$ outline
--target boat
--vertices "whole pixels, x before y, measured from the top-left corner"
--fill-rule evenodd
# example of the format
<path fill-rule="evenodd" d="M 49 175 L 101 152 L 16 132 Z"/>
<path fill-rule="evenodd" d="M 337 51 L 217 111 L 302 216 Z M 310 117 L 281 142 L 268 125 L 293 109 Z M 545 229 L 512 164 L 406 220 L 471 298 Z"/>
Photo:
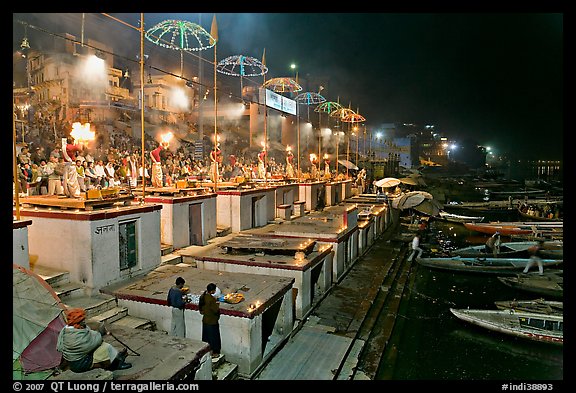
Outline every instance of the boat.
<path fill-rule="evenodd" d="M 500 258 L 529 258 L 528 249 L 536 244 L 536 242 L 530 241 L 525 241 L 523 242 L 507 242 L 501 243 L 497 257 Z M 465 247 L 451 251 L 450 254 L 454 256 L 466 257 L 471 258 L 493 256 L 491 252 L 488 255 L 485 250 L 485 244 L 477 245 Z"/>
<path fill-rule="evenodd" d="M 468 309 L 460 309 L 450 308 L 451 313 L 462 320 L 493 331 L 535 341 L 560 345 L 563 345 L 563 316 L 539 313 L 535 313 L 513 310 Z"/>
<path fill-rule="evenodd" d="M 524 274 L 519 274 L 515 276 L 505 277 L 498 277 L 498 280 L 504 284 L 515 289 L 529 292 L 543 296 L 559 299 L 563 297 L 563 270 L 555 269 L 551 271 L 544 271 L 543 276 L 535 272 Z"/>
<path fill-rule="evenodd" d="M 484 217 L 482 216 L 475 216 L 461 215 L 445 212 L 447 211 L 440 211 L 437 217 L 436 215 L 435 218 L 440 219 L 446 221 L 459 223 L 470 222 L 479 222 L 483 221 Z"/>
<path fill-rule="evenodd" d="M 503 274 L 504 275 L 515 275 L 525 267 L 530 260 L 529 258 L 479 258 L 457 257 L 426 257 L 416 258 L 417 263 L 430 268 L 453 271 L 476 273 Z M 564 260 L 550 259 L 542 259 L 542 263 L 545 268 L 556 266 L 560 266 Z"/>
<path fill-rule="evenodd" d="M 527 235 L 529 234 L 542 236 L 557 233 L 563 233 L 563 221 L 545 222 L 530 221 L 532 222 L 491 222 L 487 223 L 473 222 L 466 222 L 462 224 L 469 230 L 491 235 L 498 231 L 502 236 Z"/>
<path fill-rule="evenodd" d="M 494 302 L 497 308 L 503 310 L 511 310 L 531 312 L 546 314 L 563 315 L 563 301 L 551 300 L 546 300 L 542 297 L 537 299 L 529 300 L 516 300 L 496 301 Z"/>
<path fill-rule="evenodd" d="M 469 230 L 491 235 L 498 231 L 501 235 L 506 236 L 521 234 L 531 234 L 533 233 L 532 229 L 519 227 L 516 225 L 511 225 L 503 223 L 499 224 L 489 223 L 465 222 L 462 224 Z"/>
<path fill-rule="evenodd" d="M 552 217 L 547 217 L 539 216 L 525 212 L 518 208 L 518 212 L 521 218 L 529 220 L 532 220 L 540 222 L 562 222 L 563 220 L 562 218 Z"/>
<path fill-rule="evenodd" d="M 536 245 L 537 241 L 515 241 L 513 242 L 505 242 L 501 243 L 499 251 L 497 255 L 498 258 L 529 258 L 529 248 Z M 563 259 L 563 248 L 562 241 L 546 241 L 540 251 L 540 255 L 545 259 Z M 450 255 L 464 257 L 482 257 L 493 256 L 492 252 L 486 255 L 485 244 L 474 245 L 450 251 Z"/>

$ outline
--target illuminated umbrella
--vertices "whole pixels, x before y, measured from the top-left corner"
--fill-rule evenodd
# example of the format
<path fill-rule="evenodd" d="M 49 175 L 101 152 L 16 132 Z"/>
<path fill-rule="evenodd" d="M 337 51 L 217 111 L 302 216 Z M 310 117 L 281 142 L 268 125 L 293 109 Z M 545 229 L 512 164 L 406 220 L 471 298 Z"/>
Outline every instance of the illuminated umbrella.
<path fill-rule="evenodd" d="M 290 78 L 286 77 L 276 77 L 268 80 L 264 82 L 263 87 L 271 90 L 278 93 L 287 92 L 291 93 L 295 93 L 302 90 L 302 87 L 294 80 Z M 297 119 L 297 161 L 298 179 L 300 179 L 300 173 L 301 175 L 300 166 L 300 129 L 299 122 L 298 105 L 296 105 Z"/>
<path fill-rule="evenodd" d="M 355 112 L 349 112 L 340 120 L 343 122 L 349 123 L 349 128 L 347 138 L 347 158 L 349 161 L 349 155 L 350 135 L 351 130 L 354 126 L 352 124 L 362 122 L 366 120 L 363 116 Z M 348 176 L 348 172 L 347 170 L 347 174 Z"/>
<path fill-rule="evenodd" d="M 330 114 L 335 111 L 342 108 L 341 104 L 331 101 L 325 101 L 317 106 L 314 110 L 317 112 L 324 112 Z"/>
<path fill-rule="evenodd" d="M 334 111 L 340 109 L 342 106 L 337 102 L 330 101 L 326 101 L 317 105 L 314 110 L 319 113 L 319 127 L 320 131 L 319 138 L 319 147 L 318 156 L 322 158 L 321 145 L 321 129 L 322 131 L 321 122 L 321 113 L 326 113 L 329 115 Z M 329 126 L 329 116 L 328 118 L 328 128 Z M 322 91 L 322 86 L 321 89 Z"/>
<path fill-rule="evenodd" d="M 309 109 L 311 105 L 315 105 L 320 104 L 327 101 L 324 97 L 318 93 L 312 92 L 305 92 L 301 93 L 295 97 L 295 101 L 299 104 L 303 104 L 307 105 L 308 113 L 308 122 L 310 122 L 310 118 Z M 320 151 L 320 147 L 318 155 L 319 160 L 321 156 Z M 321 171 L 318 171 L 319 176 Z M 319 138 L 320 141 L 320 135 Z"/>
<path fill-rule="evenodd" d="M 288 77 L 278 77 L 276 78 L 272 78 L 266 81 L 263 85 L 263 87 L 267 88 L 275 92 L 280 92 L 278 93 L 287 92 L 294 93 L 302 90 L 302 87 L 294 80 Z"/>
<path fill-rule="evenodd" d="M 305 104 L 308 106 L 308 110 L 310 105 L 314 105 L 322 103 L 326 101 L 326 100 L 323 96 L 318 93 L 312 92 L 305 92 L 296 96 L 295 99 L 297 103 Z M 310 121 L 309 116 L 309 109 L 308 112 L 308 121 Z"/>
<path fill-rule="evenodd" d="M 264 75 L 268 72 L 268 68 L 261 62 L 255 58 L 242 55 L 233 55 L 221 60 L 217 65 L 217 71 L 227 75 L 240 76 L 241 97 L 243 94 L 243 77 L 248 77 Z"/>
<path fill-rule="evenodd" d="M 400 184 L 400 180 L 396 178 L 392 177 L 387 177 L 382 179 L 381 179 L 374 182 L 374 184 L 378 187 L 392 187 L 396 186 Z"/>
<path fill-rule="evenodd" d="M 181 57 L 181 76 L 183 69 L 183 55 L 184 51 L 199 51 L 208 49 L 212 47 L 216 44 L 216 40 L 203 28 L 199 25 L 188 21 L 176 20 L 165 20 L 155 25 L 146 31 L 145 36 L 148 40 L 158 45 L 163 47 L 180 51 Z"/>
<path fill-rule="evenodd" d="M 333 117 L 339 119 L 340 121 L 350 115 L 354 113 L 351 109 L 342 107 L 330 113 L 330 117 Z M 339 133 L 337 135 L 336 153 L 337 159 L 339 156 L 339 138 L 340 140 Z M 336 173 L 338 173 L 338 162 L 337 160 Z"/>

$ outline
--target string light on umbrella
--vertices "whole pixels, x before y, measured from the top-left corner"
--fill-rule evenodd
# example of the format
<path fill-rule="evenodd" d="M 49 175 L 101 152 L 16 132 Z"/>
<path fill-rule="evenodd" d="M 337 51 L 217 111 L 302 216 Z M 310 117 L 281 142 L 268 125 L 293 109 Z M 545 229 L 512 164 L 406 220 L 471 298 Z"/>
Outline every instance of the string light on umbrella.
<path fill-rule="evenodd" d="M 240 83 L 241 97 L 243 97 L 243 77 L 250 77 L 263 75 L 268 72 L 268 68 L 261 62 L 255 58 L 242 55 L 233 55 L 221 60 L 217 65 L 217 71 L 223 74 L 234 76 L 240 76 Z"/>
<path fill-rule="evenodd" d="M 302 87 L 294 80 L 290 78 L 286 77 L 279 77 L 275 78 L 272 78 L 264 82 L 262 86 L 266 89 L 269 89 L 275 92 L 280 93 L 295 93 L 302 90 Z M 297 143 L 298 147 L 297 156 L 297 164 L 298 178 L 299 180 L 301 175 L 300 164 L 300 131 L 298 103 L 296 103 L 297 131 Z"/>
<path fill-rule="evenodd" d="M 302 87 L 294 80 L 288 77 L 279 77 L 275 78 L 272 78 L 266 81 L 262 86 L 266 88 L 278 93 L 283 93 L 287 92 L 292 93 L 298 92 L 302 90 Z"/>
<path fill-rule="evenodd" d="M 323 96 L 318 93 L 312 92 L 304 92 L 295 97 L 296 102 L 306 104 L 308 109 L 308 122 L 310 122 L 310 118 L 309 109 L 311 105 L 317 105 L 326 102 L 326 100 Z M 321 132 L 321 128 L 319 134 L 319 142 L 320 144 Z M 320 146 L 319 151 L 318 157 L 321 157 L 320 152 Z"/>
<path fill-rule="evenodd" d="M 338 119 L 342 122 L 346 117 L 352 115 L 350 114 L 354 114 L 354 111 L 349 108 L 346 108 L 342 107 L 330 113 L 330 117 L 333 117 Z M 337 136 L 336 153 L 336 173 L 338 176 L 339 164 L 339 141 L 340 137 L 338 132 Z"/>
<path fill-rule="evenodd" d="M 183 71 L 183 53 L 185 52 L 206 50 L 213 47 L 216 42 L 210 34 L 198 24 L 182 20 L 174 20 L 170 19 L 161 22 L 155 25 L 146 31 L 145 36 L 148 40 L 159 46 L 175 50 L 179 50 L 181 55 L 181 76 Z"/>
<path fill-rule="evenodd" d="M 319 136 L 319 151 L 318 156 L 320 157 L 322 156 L 321 151 L 321 142 L 322 132 L 321 123 L 322 113 L 326 113 L 329 115 L 334 111 L 340 109 L 342 106 L 337 102 L 329 101 L 325 101 L 316 106 L 314 110 L 319 113 L 319 127 L 320 131 Z M 329 117 L 328 119 L 328 129 L 329 127 Z"/>
<path fill-rule="evenodd" d="M 342 123 L 343 122 L 349 123 L 349 131 L 347 139 L 347 161 L 351 161 L 349 159 L 349 154 L 350 134 L 350 130 L 353 126 L 354 123 L 364 122 L 366 119 L 361 115 L 352 111 L 345 114 L 341 119 Z M 346 172 L 348 177 L 348 164 L 346 167 Z"/>

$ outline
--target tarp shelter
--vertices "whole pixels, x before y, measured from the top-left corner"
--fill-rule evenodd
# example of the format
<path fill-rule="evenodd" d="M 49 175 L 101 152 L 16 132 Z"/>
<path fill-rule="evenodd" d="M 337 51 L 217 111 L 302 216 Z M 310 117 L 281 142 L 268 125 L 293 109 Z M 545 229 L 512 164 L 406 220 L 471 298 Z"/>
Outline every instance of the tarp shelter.
<path fill-rule="evenodd" d="M 359 168 L 353 163 L 348 160 L 343 159 L 339 159 L 338 161 L 341 166 L 342 164 L 345 168 L 353 170 L 358 170 Z"/>
<path fill-rule="evenodd" d="M 20 370 L 25 373 L 33 373 L 51 369 L 59 365 L 61 361 L 61 353 L 56 350 L 57 338 L 60 331 L 66 324 L 62 312 L 66 308 L 49 284 L 39 276 L 31 271 L 13 263 L 13 375 L 16 380 L 20 374 Z"/>
<path fill-rule="evenodd" d="M 401 182 L 397 178 L 389 177 L 385 177 L 387 178 L 380 179 L 375 181 L 374 184 L 378 187 L 385 187 L 383 188 L 398 186 Z"/>

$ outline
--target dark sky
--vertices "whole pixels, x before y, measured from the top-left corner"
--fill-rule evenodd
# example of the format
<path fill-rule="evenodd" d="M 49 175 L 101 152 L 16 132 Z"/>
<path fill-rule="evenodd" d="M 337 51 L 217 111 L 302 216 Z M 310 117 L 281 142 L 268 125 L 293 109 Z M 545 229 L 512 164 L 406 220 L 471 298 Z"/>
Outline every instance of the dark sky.
<path fill-rule="evenodd" d="M 497 152 L 511 152 L 517 156 L 529 158 L 563 158 L 563 14 L 530 12 L 483 13 L 241 13 L 216 12 L 219 40 L 217 51 L 219 61 L 227 56 L 240 54 L 261 59 L 265 47 L 266 51 L 267 78 L 294 75 L 288 65 L 297 63 L 300 78 L 324 78 L 328 80 L 321 94 L 329 101 L 338 101 L 365 116 L 368 129 L 377 130 L 383 123 L 399 123 L 434 124 L 438 131 L 457 141 L 470 138 L 481 144 L 494 146 Z M 137 34 L 128 32 L 126 27 L 111 27 L 108 18 L 95 14 L 86 14 L 86 34 L 111 44 Z M 214 13 L 144 13 L 146 29 L 165 19 L 187 20 L 199 24 L 209 31 Z M 36 14 L 35 22 L 41 25 L 57 22 L 60 29 L 68 28 L 71 34 L 80 35 L 80 14 Z M 129 14 L 111 14 L 137 24 L 139 13 Z M 139 41 L 131 38 L 134 44 L 122 49 L 138 53 Z M 166 49 L 147 49 L 152 59 L 161 50 L 165 51 L 160 57 L 167 58 Z M 14 24 L 15 41 L 22 35 L 22 27 Z M 213 60 L 213 50 L 208 50 L 202 55 Z M 180 58 L 175 51 L 169 55 L 179 63 Z M 317 84 L 308 86 L 310 91 L 319 91 Z M 35 16 L 27 14 L 24 18 L 30 20 Z"/>

